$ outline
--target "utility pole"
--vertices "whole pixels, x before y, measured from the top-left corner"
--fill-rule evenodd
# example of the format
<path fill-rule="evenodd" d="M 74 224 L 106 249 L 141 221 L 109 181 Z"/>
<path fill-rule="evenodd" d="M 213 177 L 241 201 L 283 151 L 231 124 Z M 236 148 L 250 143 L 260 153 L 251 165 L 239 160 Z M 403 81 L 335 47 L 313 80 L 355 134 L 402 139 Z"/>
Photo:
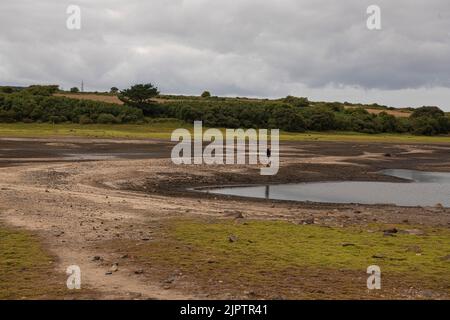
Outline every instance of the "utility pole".
<path fill-rule="evenodd" d="M 81 92 L 84 92 L 84 82 L 82 79 L 81 86 Z"/>

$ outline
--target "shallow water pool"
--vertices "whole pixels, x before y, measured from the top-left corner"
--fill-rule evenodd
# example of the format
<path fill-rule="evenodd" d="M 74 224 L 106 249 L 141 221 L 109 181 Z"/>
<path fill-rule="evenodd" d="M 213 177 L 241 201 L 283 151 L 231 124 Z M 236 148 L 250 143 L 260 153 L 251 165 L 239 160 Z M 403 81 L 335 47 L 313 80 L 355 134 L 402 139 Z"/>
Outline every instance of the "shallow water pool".
<path fill-rule="evenodd" d="M 280 200 L 305 201 L 327 203 L 349 203 L 372 204 L 392 204 L 400 206 L 434 206 L 439 203 L 446 207 L 450 207 L 450 173 L 426 172 L 419 171 L 394 169 L 380 172 L 383 174 L 408 180 L 404 182 L 380 182 L 358 181 L 328 182 L 288 184 L 261 186 L 214 188 L 202 191 L 216 194 Z"/>

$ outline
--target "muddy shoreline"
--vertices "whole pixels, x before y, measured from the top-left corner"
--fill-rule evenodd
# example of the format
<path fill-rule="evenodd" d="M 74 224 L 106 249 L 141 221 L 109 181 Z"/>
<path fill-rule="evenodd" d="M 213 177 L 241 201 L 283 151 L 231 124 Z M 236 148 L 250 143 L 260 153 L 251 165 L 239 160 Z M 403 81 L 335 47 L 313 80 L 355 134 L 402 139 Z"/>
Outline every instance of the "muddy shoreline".
<path fill-rule="evenodd" d="M 163 280 L 150 277 L 154 270 L 146 276 L 136 272 L 147 267 L 123 260 L 119 254 L 104 243 L 152 243 L 156 237 L 165 237 L 161 227 L 171 219 L 233 220 L 238 216 L 248 220 L 291 222 L 296 225 L 311 224 L 324 227 L 341 228 L 352 226 L 366 226 L 372 223 L 405 225 L 411 228 L 450 228 L 450 209 L 435 207 L 401 207 L 390 205 L 329 204 L 268 200 L 221 196 L 192 191 L 187 188 L 206 187 L 218 185 L 267 184 L 328 181 L 403 181 L 396 178 L 378 174 L 382 169 L 408 169 L 450 172 L 450 145 L 439 145 L 321 142 L 281 143 L 280 172 L 275 177 L 260 176 L 259 166 L 175 166 L 169 158 L 172 144 L 161 141 L 143 141 L 66 139 L 0 139 L 0 219 L 7 225 L 26 229 L 38 234 L 52 253 L 59 258 L 58 272 L 64 272 L 67 265 L 78 264 L 82 269 L 87 286 L 98 292 L 101 298 L 178 299 L 200 298 L 187 289 L 196 283 L 167 289 Z M 120 269 L 112 276 L 107 274 L 111 264 L 121 262 Z M 91 155 L 98 157 L 89 161 Z M 69 155 L 73 158 L 65 159 Z"/>

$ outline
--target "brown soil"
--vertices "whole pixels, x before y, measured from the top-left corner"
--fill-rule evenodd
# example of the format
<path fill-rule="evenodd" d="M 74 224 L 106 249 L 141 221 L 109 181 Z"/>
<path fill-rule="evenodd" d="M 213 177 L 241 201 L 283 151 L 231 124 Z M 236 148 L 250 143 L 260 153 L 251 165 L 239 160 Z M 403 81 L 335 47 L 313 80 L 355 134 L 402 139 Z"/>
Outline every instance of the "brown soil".
<path fill-rule="evenodd" d="M 50 250 L 59 260 L 58 272 L 63 272 L 67 266 L 75 264 L 81 267 L 84 283 L 99 292 L 101 298 L 131 299 L 184 299 L 206 298 L 187 289 L 196 283 L 174 288 L 167 288 L 162 284 L 135 272 L 138 266 L 122 262 L 119 252 L 103 244 L 113 241 L 142 241 L 153 236 L 165 219 L 173 217 L 224 217 L 236 210 L 245 211 L 248 218 L 290 220 L 314 217 L 318 224 L 337 226 L 367 223 L 371 221 L 445 227 L 450 226 L 450 208 L 408 208 L 385 205 L 341 205 L 272 201 L 214 196 L 186 190 L 187 188 L 226 184 L 249 184 L 336 180 L 395 180 L 376 173 L 382 168 L 403 168 L 436 171 L 450 171 L 450 145 L 407 145 L 322 142 L 290 143 L 282 144 L 280 173 L 274 177 L 261 177 L 257 166 L 174 166 L 169 159 L 171 144 L 159 141 L 92 140 L 68 139 L 0 139 L 0 217 L 5 223 L 34 231 L 42 237 Z M 319 290 L 325 281 L 319 274 L 305 281 Z M 110 275 L 106 273 L 114 262 L 119 262 L 119 270 Z M 87 157 L 93 154 L 98 158 Z"/>

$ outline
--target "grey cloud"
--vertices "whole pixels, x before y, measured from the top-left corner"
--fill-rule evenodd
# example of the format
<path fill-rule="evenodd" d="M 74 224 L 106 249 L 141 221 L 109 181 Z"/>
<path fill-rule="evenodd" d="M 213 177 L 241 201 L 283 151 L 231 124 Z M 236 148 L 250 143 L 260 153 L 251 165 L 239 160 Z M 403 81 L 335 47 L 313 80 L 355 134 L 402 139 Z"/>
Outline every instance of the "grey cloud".
<path fill-rule="evenodd" d="M 51 0 L 18 0 L 0 5 L 0 81 L 7 84 L 58 83 L 67 88 L 79 84 L 83 79 L 90 90 L 105 90 L 112 86 L 126 87 L 137 82 L 156 82 L 165 93 L 199 93 L 205 88 L 222 95 L 281 96 L 288 94 L 304 95 L 308 93 L 318 98 L 337 100 L 347 96 L 347 101 L 358 100 L 417 106 L 419 92 L 434 92 L 428 104 L 440 104 L 450 109 L 450 7 L 447 0 L 380 0 L 376 1 L 358 0 L 341 1 L 325 0 L 281 0 L 277 1 L 257 0 L 152 0 L 148 1 L 88 0 L 69 1 Z M 82 9 L 82 31 L 70 31 L 65 28 L 66 9 L 69 4 L 78 4 Z M 375 2 L 382 8 L 382 31 L 369 31 L 366 27 L 366 7 Z M 401 92 L 407 93 L 402 101 Z"/>

